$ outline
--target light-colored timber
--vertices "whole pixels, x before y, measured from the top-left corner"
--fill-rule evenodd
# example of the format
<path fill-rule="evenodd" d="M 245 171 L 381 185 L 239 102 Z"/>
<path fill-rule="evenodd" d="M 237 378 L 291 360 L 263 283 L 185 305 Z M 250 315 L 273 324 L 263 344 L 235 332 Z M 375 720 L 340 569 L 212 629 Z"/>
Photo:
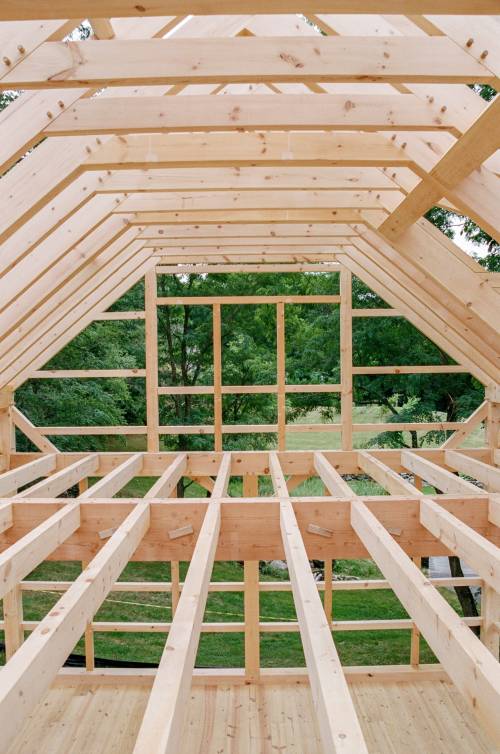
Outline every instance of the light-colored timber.
<path fill-rule="evenodd" d="M 496 244 L 500 243 L 500 98 L 480 96 L 480 85 L 500 92 L 500 2 L 491 0 L 194 0 L 6 0 L 0 4 L 0 93 L 15 91 L 0 111 L 0 590 L 5 661 L 0 669 L 0 749 L 7 754 L 276 754 L 423 754 L 499 754 L 500 744 L 500 273 L 491 272 L 424 218 L 433 206 L 471 220 Z M 66 426 L 56 416 L 37 423 L 22 403 L 20 388 L 47 390 L 67 380 L 92 388 L 99 380 L 128 381 L 145 412 L 136 424 Z M 436 412 L 425 421 L 358 420 L 358 386 L 412 382 L 472 379 L 478 384 L 478 401 L 469 416 Z M 227 378 L 227 332 L 241 306 L 270 318 L 275 329 L 275 366 L 260 384 Z M 145 358 L 109 368 L 88 359 L 70 369 L 54 367 L 53 358 L 94 321 L 100 327 L 139 328 Z M 210 341 L 204 382 L 163 366 L 166 342 L 158 323 L 182 309 L 206 320 Z M 440 355 L 410 361 L 406 353 L 359 360 L 357 341 L 406 320 L 437 346 Z M 163 646 L 159 667 L 100 667 L 98 634 L 147 634 Z M 306 307 L 325 322 L 324 373 L 290 377 L 295 319 Z M 367 631 L 408 641 L 405 665 L 343 665 L 342 636 L 364 643 Z M 407 612 L 397 618 L 341 615 L 341 592 L 391 590 Z M 172 610 L 152 620 L 106 620 L 97 611 L 109 601 L 160 593 Z M 263 643 L 285 635 L 303 643 L 303 667 L 269 667 Z M 334 561 L 373 558 L 382 573 L 376 579 L 337 581 Z M 205 424 L 165 418 L 164 404 L 206 400 L 213 409 Z M 275 401 L 275 414 L 246 424 L 226 409 L 230 401 Z M 170 563 L 169 581 L 121 580 L 126 563 Z M 454 555 L 473 571 L 472 575 L 427 578 L 425 559 Z M 479 615 L 460 616 L 444 590 L 462 587 L 480 591 Z M 300 395 L 316 405 L 333 401 L 339 418 L 290 420 Z M 45 562 L 80 562 L 83 571 L 72 581 L 31 572 Z M 220 667 L 198 668 L 197 645 L 209 635 L 219 639 Z M 321 276 L 321 295 L 294 295 L 282 276 Z M 269 616 L 263 606 L 272 592 L 289 593 L 297 617 Z M 231 594 L 242 608 L 223 621 L 211 614 L 209 596 Z M 217 582 L 211 572 L 218 560 L 242 563 L 240 581 Z M 204 275 L 204 294 L 165 295 L 161 290 Z M 261 561 L 286 560 L 290 576 L 272 582 L 260 574 Z M 225 641 L 241 642 L 242 667 L 227 667 Z M 141 291 L 129 312 L 113 305 L 136 284 Z M 49 596 L 53 607 L 33 620 L 30 599 Z M 252 275 L 254 295 L 236 295 L 233 280 Z M 374 483 L 375 494 L 355 494 L 354 476 Z M 381 449 L 365 438 L 391 432 L 392 448 Z M 85 654 L 81 668 L 63 667 L 74 647 Z M 177 497 L 184 481 L 199 484 L 199 497 Z M 330 321 L 337 322 L 338 354 L 331 354 Z M 144 499 L 127 494 L 137 478 L 145 484 Z M 121 450 L 67 452 L 66 447 L 111 447 Z M 425 640 L 439 662 L 422 663 Z M 212 295 L 212 274 L 226 294 Z"/>

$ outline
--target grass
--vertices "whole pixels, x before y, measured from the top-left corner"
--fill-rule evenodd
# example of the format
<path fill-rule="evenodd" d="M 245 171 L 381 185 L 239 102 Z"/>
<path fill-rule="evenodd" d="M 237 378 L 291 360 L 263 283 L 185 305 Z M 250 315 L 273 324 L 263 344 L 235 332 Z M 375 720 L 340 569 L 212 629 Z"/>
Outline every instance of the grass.
<path fill-rule="evenodd" d="M 409 663 L 410 630 L 387 631 L 335 632 L 335 639 L 342 662 L 348 665 Z M 111 592 L 95 617 L 100 621 L 169 622 L 172 616 L 170 594 L 139 592 Z M 333 615 L 336 620 L 390 619 L 408 617 L 391 590 L 383 590 L 335 592 L 333 598 Z M 97 657 L 113 660 L 131 661 L 149 664 L 159 662 L 166 635 L 145 633 L 95 633 L 95 651 Z M 244 663 L 244 634 L 204 634 L 201 638 L 197 659 L 198 667 L 242 667 Z M 261 661 L 263 667 L 292 667 L 305 665 L 299 633 L 261 634 Z M 226 592 L 209 594 L 204 618 L 208 622 L 243 621 L 243 593 Z M 267 592 L 261 594 L 261 621 L 284 621 L 296 619 L 292 595 L 286 592 Z M 165 582 L 171 579 L 169 563 L 128 563 L 120 580 Z M 24 615 L 26 620 L 41 620 L 55 604 L 59 595 L 54 592 L 33 592 L 24 594 Z M 335 562 L 335 574 L 344 578 L 365 579 L 380 578 L 381 574 L 370 560 L 340 560 Z M 45 562 L 29 578 L 41 580 L 72 580 L 80 573 L 80 563 Z M 243 566 L 236 562 L 219 562 L 214 566 L 212 581 L 243 581 Z M 287 580 L 287 573 L 265 567 L 261 576 L 262 581 Z M 431 663 L 436 660 L 423 640 L 420 660 Z M 451 590 L 443 590 L 446 599 L 459 611 L 458 601 Z M 83 644 L 80 640 L 74 653 L 83 654 Z M 181 563 L 181 579 L 186 575 L 187 563 Z"/>

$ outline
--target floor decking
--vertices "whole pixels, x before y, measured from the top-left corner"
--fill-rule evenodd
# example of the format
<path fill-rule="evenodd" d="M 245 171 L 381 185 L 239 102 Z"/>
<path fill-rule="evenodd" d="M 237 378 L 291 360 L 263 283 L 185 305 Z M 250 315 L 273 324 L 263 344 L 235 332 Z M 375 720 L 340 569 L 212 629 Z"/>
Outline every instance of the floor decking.
<path fill-rule="evenodd" d="M 180 754 L 323 754 L 314 717 L 311 695 L 308 686 L 288 684 L 255 686 L 193 686 Z M 499 754 L 500 750 L 488 742 L 467 710 L 460 695 L 450 684 L 437 681 L 385 682 L 353 683 L 351 689 L 370 754 Z M 8 754 L 131 754 L 150 690 L 142 686 L 59 687 L 52 689 L 27 722 Z"/>

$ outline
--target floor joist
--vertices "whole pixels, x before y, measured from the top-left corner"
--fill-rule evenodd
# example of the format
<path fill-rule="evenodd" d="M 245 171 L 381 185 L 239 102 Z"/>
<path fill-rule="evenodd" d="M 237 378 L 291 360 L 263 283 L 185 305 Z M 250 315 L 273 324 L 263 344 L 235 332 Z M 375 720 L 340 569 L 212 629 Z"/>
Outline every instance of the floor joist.
<path fill-rule="evenodd" d="M 218 540 L 221 519 L 220 498 L 226 494 L 231 472 L 231 453 L 225 453 L 222 459 L 213 491 L 198 536 L 195 548 L 177 607 L 134 750 L 134 754 L 174 754 L 178 750 L 187 699 L 190 689 L 198 642 Z"/>
<path fill-rule="evenodd" d="M 280 501 L 280 523 L 287 564 L 289 570 L 305 656 L 323 744 L 326 752 L 368 752 L 331 633 L 329 622 L 325 615 L 312 574 L 306 552 L 281 466 L 276 453 L 270 453 L 270 470 L 276 495 Z"/>

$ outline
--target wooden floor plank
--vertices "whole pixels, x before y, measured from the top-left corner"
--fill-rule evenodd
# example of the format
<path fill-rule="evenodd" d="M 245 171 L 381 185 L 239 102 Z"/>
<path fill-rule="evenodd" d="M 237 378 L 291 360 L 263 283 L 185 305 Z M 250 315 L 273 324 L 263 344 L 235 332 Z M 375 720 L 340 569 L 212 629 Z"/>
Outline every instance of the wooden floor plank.
<path fill-rule="evenodd" d="M 323 754 L 313 708 L 312 696 L 307 685 L 281 684 L 259 686 L 222 684 L 217 686 L 196 686 L 191 689 L 180 754 L 305 754 Z M 500 749 L 488 741 L 467 709 L 458 691 L 447 682 L 427 680 L 410 682 L 376 681 L 351 683 L 350 688 L 370 754 L 500 754 Z M 7 754 L 103 754 L 131 754 L 149 694 L 148 687 L 121 684 L 104 686 L 60 687 L 52 689 L 30 717 Z"/>

